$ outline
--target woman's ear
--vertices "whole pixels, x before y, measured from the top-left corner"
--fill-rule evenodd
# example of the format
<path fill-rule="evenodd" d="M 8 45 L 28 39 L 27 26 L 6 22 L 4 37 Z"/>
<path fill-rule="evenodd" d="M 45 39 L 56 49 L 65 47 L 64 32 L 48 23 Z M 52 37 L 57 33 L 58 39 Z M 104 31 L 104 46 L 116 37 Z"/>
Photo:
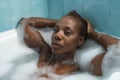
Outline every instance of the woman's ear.
<path fill-rule="evenodd" d="M 83 37 L 79 37 L 78 46 L 79 48 L 84 42 L 84 38 Z"/>

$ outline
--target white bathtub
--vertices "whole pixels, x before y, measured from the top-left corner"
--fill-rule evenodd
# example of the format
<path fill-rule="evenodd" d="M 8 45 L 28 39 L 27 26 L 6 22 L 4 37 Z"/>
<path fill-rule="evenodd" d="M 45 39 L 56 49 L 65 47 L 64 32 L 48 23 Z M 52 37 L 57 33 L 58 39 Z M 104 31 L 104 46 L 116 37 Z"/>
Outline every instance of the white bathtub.
<path fill-rule="evenodd" d="M 28 78 L 31 73 L 33 73 L 33 71 L 37 70 L 36 63 L 37 65 L 38 55 L 35 51 L 34 51 L 27 47 L 23 44 L 19 42 L 15 29 L 11 30 L 6 32 L 0 33 L 0 80 L 26 80 L 30 79 Z M 108 77 L 107 78 L 103 77 L 98 77 L 90 74 L 86 72 L 82 72 L 84 73 L 78 73 L 63 77 L 61 80 L 120 80 L 120 72 L 115 72 Z M 36 80 L 43 80 L 41 79 L 33 79 Z M 91 48 L 87 49 L 90 50 L 90 49 Z M 49 38 L 51 37 L 46 37 Z M 50 42 L 49 40 L 48 42 Z M 91 49 L 93 49 L 92 47 Z"/>

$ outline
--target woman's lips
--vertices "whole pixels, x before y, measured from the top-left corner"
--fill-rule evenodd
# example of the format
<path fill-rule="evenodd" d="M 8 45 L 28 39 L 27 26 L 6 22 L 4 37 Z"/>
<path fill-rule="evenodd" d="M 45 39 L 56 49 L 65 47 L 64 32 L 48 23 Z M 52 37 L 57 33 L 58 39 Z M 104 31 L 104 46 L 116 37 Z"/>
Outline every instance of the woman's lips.
<path fill-rule="evenodd" d="M 58 43 L 53 43 L 52 46 L 53 49 L 58 49 L 62 47 L 63 46 Z"/>

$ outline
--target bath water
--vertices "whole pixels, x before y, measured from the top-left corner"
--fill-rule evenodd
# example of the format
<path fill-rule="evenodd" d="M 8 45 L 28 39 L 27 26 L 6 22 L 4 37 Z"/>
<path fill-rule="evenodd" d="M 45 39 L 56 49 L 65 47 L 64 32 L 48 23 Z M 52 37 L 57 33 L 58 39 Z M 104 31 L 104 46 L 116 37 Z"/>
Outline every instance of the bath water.
<path fill-rule="evenodd" d="M 55 74 L 54 72 L 54 68 L 51 66 L 45 66 L 41 68 L 37 68 L 38 55 L 39 54 L 32 49 L 31 49 L 26 46 L 25 45 L 22 41 L 24 32 L 22 32 L 23 30 L 24 29 L 20 29 L 22 33 L 20 33 L 22 35 L 17 35 L 15 30 L 13 30 L 14 34 L 10 34 L 14 36 L 9 37 L 0 39 L 0 60 L 0 80 L 120 80 L 120 46 L 119 48 L 120 44 L 119 42 L 118 44 L 109 46 L 108 50 L 104 59 L 102 68 L 104 73 L 102 74 L 105 74 L 101 77 L 96 76 L 92 75 L 90 70 L 88 69 L 90 64 L 89 64 L 93 57 L 95 57 L 95 55 L 100 54 L 105 51 L 104 50 L 99 44 L 98 45 L 95 41 L 88 39 L 84 45 L 79 49 L 76 51 L 75 58 L 74 60 L 79 64 L 80 64 L 84 72 L 78 72 L 70 74 L 68 74 L 60 76 Z M 51 31 L 48 29 L 44 29 L 40 31 L 43 36 L 49 45 L 51 45 L 51 37 L 52 31 Z M 41 76 L 42 74 L 46 74 L 47 72 L 49 79 Z M 19 39 L 19 38 L 21 38 L 20 42 Z M 6 35 L 5 35 L 6 37 L 9 33 Z"/>

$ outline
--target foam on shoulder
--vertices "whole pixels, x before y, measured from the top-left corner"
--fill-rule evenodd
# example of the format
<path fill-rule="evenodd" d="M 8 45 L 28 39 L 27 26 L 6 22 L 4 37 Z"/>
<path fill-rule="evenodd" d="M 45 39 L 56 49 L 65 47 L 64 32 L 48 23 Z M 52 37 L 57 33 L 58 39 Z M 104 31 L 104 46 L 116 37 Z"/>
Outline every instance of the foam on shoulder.
<path fill-rule="evenodd" d="M 80 66 L 80 68 L 84 71 L 92 72 L 91 71 L 91 64 L 90 63 L 91 61 L 96 55 L 101 54 L 105 51 L 104 50 L 103 47 L 98 44 L 94 41 L 90 39 L 88 39 L 81 48 L 77 50 L 74 58 L 75 62 L 77 62 Z"/>
<path fill-rule="evenodd" d="M 112 73 L 118 71 L 116 72 L 120 71 L 120 40 L 119 43 L 111 45 L 108 47 L 106 55 L 104 57 L 102 67 L 103 72 L 104 76 L 110 76 Z"/>

